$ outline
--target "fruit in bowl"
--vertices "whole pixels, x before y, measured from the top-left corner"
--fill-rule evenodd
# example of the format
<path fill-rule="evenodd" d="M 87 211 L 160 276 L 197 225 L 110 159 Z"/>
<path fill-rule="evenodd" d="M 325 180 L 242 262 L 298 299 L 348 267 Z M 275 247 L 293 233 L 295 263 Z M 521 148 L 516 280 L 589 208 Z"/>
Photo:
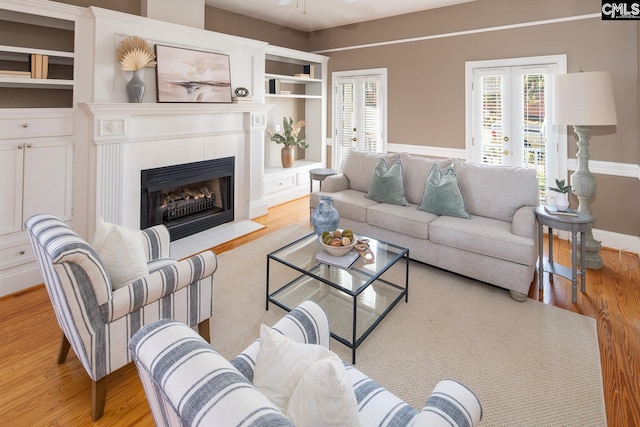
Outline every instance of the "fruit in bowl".
<path fill-rule="evenodd" d="M 325 231 L 320 235 L 320 242 L 324 249 L 330 254 L 336 256 L 342 256 L 346 254 L 354 247 L 357 242 L 357 239 L 352 230 L 348 229 L 343 230 Z"/>

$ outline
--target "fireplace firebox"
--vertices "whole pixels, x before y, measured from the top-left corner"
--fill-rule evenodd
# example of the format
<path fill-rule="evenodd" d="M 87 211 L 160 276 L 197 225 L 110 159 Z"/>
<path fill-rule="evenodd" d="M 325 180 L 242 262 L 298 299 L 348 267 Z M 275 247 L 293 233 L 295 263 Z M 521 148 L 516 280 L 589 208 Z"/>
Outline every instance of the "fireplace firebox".
<path fill-rule="evenodd" d="M 235 157 L 223 158 L 144 170 L 141 171 L 141 208 L 140 215 L 141 229 L 160 224 L 165 224 L 169 230 L 172 241 L 185 237 L 234 220 L 234 181 Z"/>

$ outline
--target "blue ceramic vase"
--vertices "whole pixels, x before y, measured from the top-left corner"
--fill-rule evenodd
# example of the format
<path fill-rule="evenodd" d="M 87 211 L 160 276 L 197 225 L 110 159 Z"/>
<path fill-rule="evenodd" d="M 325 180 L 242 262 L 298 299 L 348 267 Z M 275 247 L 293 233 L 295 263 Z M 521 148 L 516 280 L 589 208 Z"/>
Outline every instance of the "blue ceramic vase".
<path fill-rule="evenodd" d="M 338 212 L 335 208 L 333 202 L 333 198 L 329 196 L 321 196 L 319 199 L 319 204 L 312 214 L 311 221 L 315 232 L 319 235 L 324 231 L 333 231 L 338 228 L 340 217 Z"/>

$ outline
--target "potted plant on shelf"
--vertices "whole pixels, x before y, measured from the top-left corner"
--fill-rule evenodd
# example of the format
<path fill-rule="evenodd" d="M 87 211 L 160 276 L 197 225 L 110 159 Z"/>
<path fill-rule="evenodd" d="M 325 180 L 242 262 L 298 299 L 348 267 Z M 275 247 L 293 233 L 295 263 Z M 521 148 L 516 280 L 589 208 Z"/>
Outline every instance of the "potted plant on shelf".
<path fill-rule="evenodd" d="M 549 190 L 553 191 L 558 193 L 555 198 L 555 207 L 560 211 L 566 211 L 569 206 L 568 194 L 573 192 L 572 185 L 565 185 L 565 179 L 560 180 L 556 179 L 556 187 L 549 187 Z"/>
<path fill-rule="evenodd" d="M 285 168 L 291 168 L 294 163 L 296 147 L 305 149 L 310 146 L 306 143 L 306 136 L 300 133 L 307 122 L 300 120 L 294 126 L 292 117 L 283 117 L 283 133 L 274 133 L 269 130 L 271 141 L 284 145 L 281 151 L 281 156 L 282 166 Z"/>

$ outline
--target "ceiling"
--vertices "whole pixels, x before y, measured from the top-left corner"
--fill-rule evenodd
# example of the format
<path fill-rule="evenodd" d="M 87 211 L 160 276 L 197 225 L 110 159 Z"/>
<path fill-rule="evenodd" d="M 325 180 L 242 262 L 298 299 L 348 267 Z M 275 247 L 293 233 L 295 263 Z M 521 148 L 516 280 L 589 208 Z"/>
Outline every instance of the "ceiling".
<path fill-rule="evenodd" d="M 473 0 L 205 0 L 206 5 L 303 31 L 310 31 L 340 26 L 435 8 L 468 2 Z"/>

